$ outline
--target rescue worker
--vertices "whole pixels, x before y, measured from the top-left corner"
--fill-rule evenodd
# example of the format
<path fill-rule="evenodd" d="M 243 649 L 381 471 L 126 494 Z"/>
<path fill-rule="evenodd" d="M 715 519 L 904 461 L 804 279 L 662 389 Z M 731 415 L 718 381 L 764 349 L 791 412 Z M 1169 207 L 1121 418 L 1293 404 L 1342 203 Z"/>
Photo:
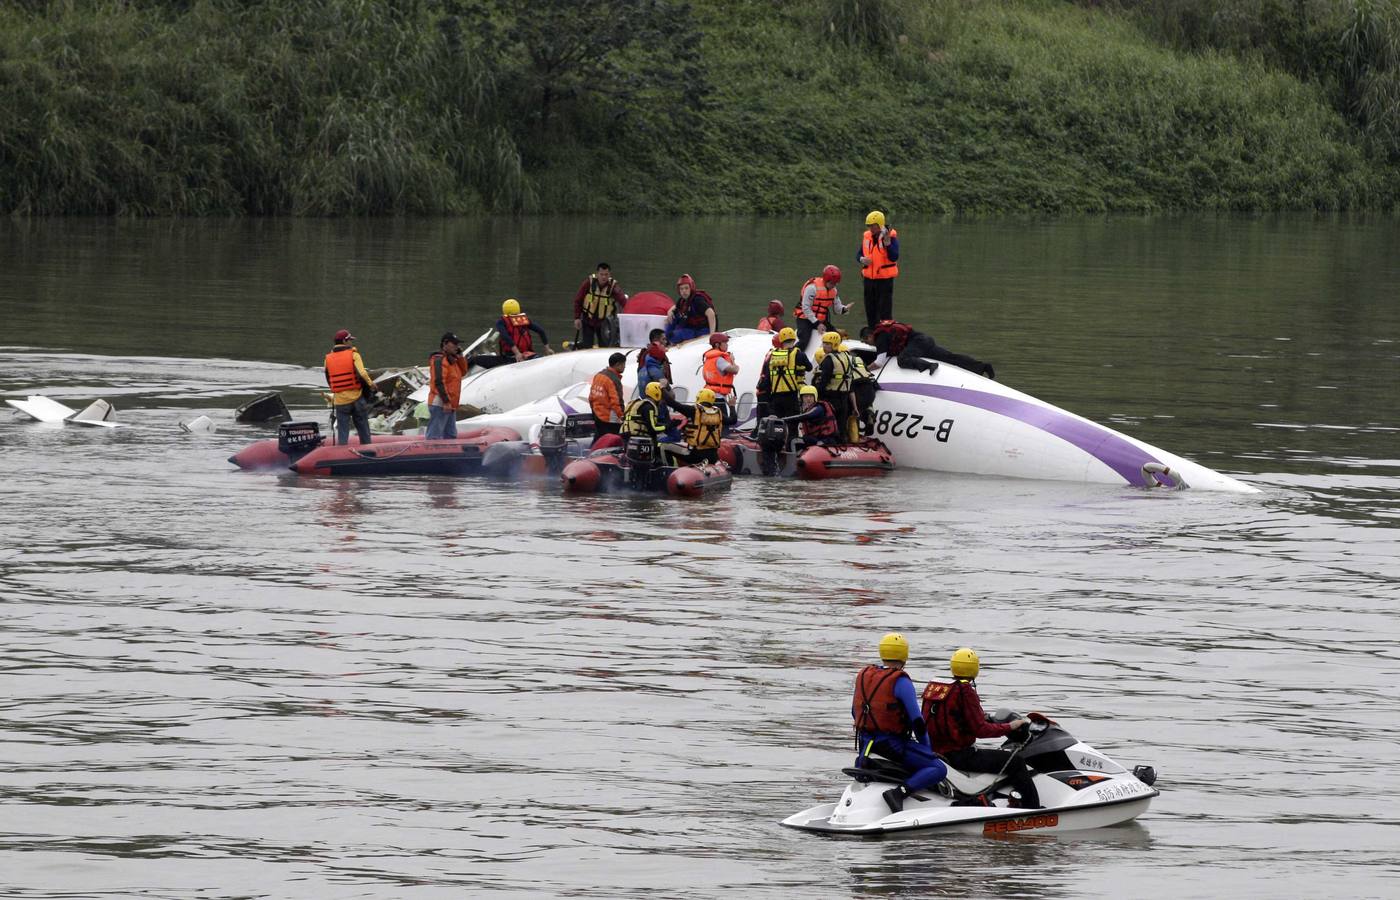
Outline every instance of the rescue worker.
<path fill-rule="evenodd" d="M 607 262 L 599 262 L 594 272 L 583 281 L 576 293 L 573 304 L 573 319 L 577 337 L 575 349 L 588 349 L 594 346 L 617 346 L 616 314 L 627 303 L 627 296 L 613 278 L 610 266 Z"/>
<path fill-rule="evenodd" d="M 799 411 L 798 388 L 805 382 L 807 373 L 811 371 L 811 362 L 798 344 L 798 334 L 792 327 L 785 327 L 777 335 L 778 346 L 770 352 L 764 374 L 768 377 L 768 413 L 782 417 L 796 415 Z"/>
<path fill-rule="evenodd" d="M 930 369 L 927 360 L 946 362 L 993 380 L 996 375 L 991 364 L 946 349 L 938 345 L 931 336 L 914 330 L 910 325 L 891 320 L 883 320 L 872 328 L 861 329 L 861 337 L 876 348 L 877 356 L 871 366 L 871 370 L 878 370 L 891 358 L 897 358 L 902 366 L 920 371 Z"/>
<path fill-rule="evenodd" d="M 830 404 L 841 435 L 849 440 L 852 417 L 855 409 L 852 393 L 854 378 L 854 364 L 853 357 L 843 343 L 840 333 L 828 330 L 823 336 L 822 342 L 825 354 L 818 363 L 813 383 L 821 400 Z"/>
<path fill-rule="evenodd" d="M 729 336 L 723 332 L 711 333 L 709 338 L 710 348 L 703 356 L 702 373 L 705 388 L 711 390 L 723 406 L 726 429 L 733 427 L 737 419 L 737 395 L 734 389 L 734 378 L 741 370 L 728 350 Z"/>
<path fill-rule="evenodd" d="M 1020 796 L 1020 806 L 1024 808 L 1041 808 L 1038 792 L 1023 760 L 1008 750 L 976 747 L 977 738 L 999 738 L 1030 724 L 1030 720 L 1023 718 L 1004 724 L 988 722 L 974 683 L 980 666 L 978 655 L 971 649 L 964 647 L 954 652 L 950 661 L 953 684 L 930 682 L 924 690 L 922 710 L 927 721 L 931 745 L 950 765 L 962 771 L 1004 774 Z"/>
<path fill-rule="evenodd" d="M 911 771 L 904 783 L 883 792 L 883 797 L 892 813 L 899 812 L 910 795 L 938 784 L 946 778 L 946 766 L 932 750 L 912 680 L 905 670 L 909 653 L 909 643 L 902 634 L 892 632 L 883 636 L 879 643 L 880 665 L 866 665 L 856 677 L 852 706 L 857 749 L 856 768 L 869 767 L 869 756 L 876 754 L 901 764 Z"/>
<path fill-rule="evenodd" d="M 716 463 L 727 415 L 718 403 L 716 393 L 706 386 L 697 392 L 695 405 L 688 404 L 672 399 L 669 403 L 688 417 L 685 435 L 687 451 L 685 460 L 689 463 Z"/>
<path fill-rule="evenodd" d="M 553 353 L 549 345 L 547 336 L 543 329 L 522 312 L 519 302 L 514 297 L 504 301 L 502 305 L 502 317 L 495 323 L 495 328 L 498 333 L 502 356 L 509 362 L 513 361 L 518 362 L 536 356 L 532 334 L 538 334 L 540 342 L 546 352 Z"/>
<path fill-rule="evenodd" d="M 672 345 L 711 333 L 716 332 L 716 315 L 712 299 L 708 293 L 697 289 L 693 277 L 682 273 L 677 282 L 678 299 L 668 311 L 665 333 L 668 344 Z"/>
<path fill-rule="evenodd" d="M 852 443 L 862 436 L 869 436 L 873 433 L 874 421 L 873 402 L 878 389 L 878 383 L 867 367 L 862 355 L 852 352 L 852 396 L 855 407 L 854 419 L 858 426 L 858 432 L 849 436 Z M 839 349 L 850 352 L 849 347 L 843 343 Z"/>
<path fill-rule="evenodd" d="M 768 303 L 767 314 L 757 322 L 756 328 L 761 331 L 768 332 L 776 332 L 782 329 L 785 325 L 783 317 L 785 312 L 784 306 L 781 301 L 774 299 Z"/>
<path fill-rule="evenodd" d="M 670 362 L 667 354 L 663 328 L 650 330 L 648 345 L 638 355 L 638 380 L 637 389 L 639 396 L 650 382 L 663 380 L 670 384 L 672 380 Z"/>
<path fill-rule="evenodd" d="M 626 455 L 629 463 L 629 478 L 632 485 L 639 488 L 651 488 L 651 469 L 659 462 L 659 443 L 668 426 L 661 416 L 663 390 L 660 382 L 652 382 L 645 387 L 643 395 L 631 401 L 625 412 L 622 431 L 627 443 Z"/>
<path fill-rule="evenodd" d="M 864 305 L 868 327 L 873 328 L 881 321 L 892 319 L 892 297 L 894 282 L 899 273 L 898 263 L 900 252 L 897 230 L 886 228 L 886 220 L 883 212 L 877 210 L 869 213 L 865 221 L 866 227 L 857 256 L 863 280 L 864 296 Z"/>
<path fill-rule="evenodd" d="M 621 376 L 626 363 L 626 355 L 620 352 L 615 352 L 609 356 L 608 366 L 595 374 L 591 382 L 589 400 L 595 424 L 595 439 L 606 434 L 620 434 L 624 410 L 622 405 L 623 389 Z"/>
<path fill-rule="evenodd" d="M 802 287 L 800 305 L 795 311 L 798 346 L 805 351 L 809 343 L 813 331 L 824 332 L 828 329 L 832 310 L 844 314 L 850 307 L 840 300 L 836 286 L 842 278 L 841 270 L 836 265 L 827 265 L 819 276 L 809 279 Z"/>
<path fill-rule="evenodd" d="M 461 383 L 469 368 L 468 361 L 462 356 L 460 339 L 452 331 L 441 335 L 439 351 L 431 355 L 429 361 L 430 392 L 428 401 L 429 421 L 425 434 L 426 439 L 454 439 L 458 436 L 457 427 L 457 412 L 460 401 Z"/>
<path fill-rule="evenodd" d="M 805 446 L 840 444 L 844 438 L 831 404 L 818 398 L 818 391 L 816 387 L 803 384 L 800 389 L 800 411 L 797 415 L 785 418 L 789 424 L 801 425 L 801 438 Z"/>
<path fill-rule="evenodd" d="M 338 444 L 348 443 L 351 422 L 355 427 L 361 444 L 371 444 L 368 416 L 369 407 L 363 395 L 366 390 L 377 395 L 381 393 L 370 377 L 354 344 L 356 339 L 347 329 L 341 329 L 334 336 L 334 348 L 325 356 L 324 369 L 327 383 L 333 393 L 332 399 Z"/>

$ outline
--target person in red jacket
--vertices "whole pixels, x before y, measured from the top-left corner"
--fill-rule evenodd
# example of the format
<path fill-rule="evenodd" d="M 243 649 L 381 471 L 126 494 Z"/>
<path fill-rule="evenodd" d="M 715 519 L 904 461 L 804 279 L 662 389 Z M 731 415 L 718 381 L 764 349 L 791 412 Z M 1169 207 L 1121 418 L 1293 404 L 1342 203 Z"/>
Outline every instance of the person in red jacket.
<path fill-rule="evenodd" d="M 975 686 L 980 664 L 977 654 L 971 648 L 960 648 L 951 656 L 950 667 L 954 680 L 951 685 L 931 681 L 924 691 L 922 711 L 927 722 L 932 749 L 943 757 L 950 766 L 968 772 L 1004 773 L 1019 795 L 1021 808 L 1040 808 L 1038 793 L 1024 762 L 1010 751 L 976 747 L 976 738 L 1000 738 L 1031 723 L 1023 718 L 1004 724 L 988 722 Z"/>

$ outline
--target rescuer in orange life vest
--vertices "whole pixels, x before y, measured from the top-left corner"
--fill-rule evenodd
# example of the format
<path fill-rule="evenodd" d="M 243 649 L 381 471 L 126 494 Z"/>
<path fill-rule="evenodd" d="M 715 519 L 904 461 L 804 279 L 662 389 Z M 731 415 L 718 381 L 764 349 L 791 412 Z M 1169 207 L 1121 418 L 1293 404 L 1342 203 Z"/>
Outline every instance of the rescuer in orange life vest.
<path fill-rule="evenodd" d="M 976 747 L 975 739 L 1004 737 L 1011 732 L 1030 724 L 1030 719 L 1021 718 L 1005 724 L 988 722 L 974 683 L 981 664 L 977 655 L 971 648 L 960 648 L 951 656 L 950 669 L 954 679 L 952 684 L 929 682 L 923 693 L 922 712 L 927 722 L 931 747 L 945 758 L 949 765 L 966 772 L 1004 773 L 1019 795 L 1021 808 L 1041 808 L 1038 792 L 1023 760 L 1007 750 Z"/>
<path fill-rule="evenodd" d="M 824 332 L 828 329 L 832 312 L 843 314 L 851 308 L 840 300 L 836 286 L 842 279 L 841 270 L 836 266 L 827 264 L 819 276 L 814 277 L 805 282 L 801 290 L 799 304 L 795 311 L 797 347 L 805 352 L 813 331 Z"/>
<path fill-rule="evenodd" d="M 741 370 L 728 349 L 729 337 L 725 332 L 716 332 L 709 336 L 710 349 L 705 352 L 702 358 L 702 375 L 705 388 L 710 389 L 722 406 L 724 414 L 724 425 L 726 430 L 733 427 L 737 420 L 737 396 L 733 386 L 735 376 Z"/>
<path fill-rule="evenodd" d="M 532 334 L 538 334 L 540 343 L 546 352 L 553 353 L 544 330 L 521 311 L 520 303 L 515 298 L 504 300 L 502 307 L 502 316 L 495 325 L 499 338 L 502 356 L 506 357 L 506 361 L 522 361 L 537 355 Z"/>
<path fill-rule="evenodd" d="M 353 421 L 361 444 L 371 444 L 371 436 L 368 420 L 368 407 L 363 391 L 368 390 L 377 395 L 381 393 L 370 377 L 354 344 L 356 338 L 345 328 L 335 333 L 333 350 L 325 356 L 324 366 L 326 380 L 333 393 L 332 401 L 334 410 L 338 444 L 348 443 L 350 425 Z"/>
<path fill-rule="evenodd" d="M 884 792 L 883 796 L 892 813 L 900 811 L 907 796 L 939 784 L 946 776 L 946 766 L 932 750 L 912 680 L 904 670 L 909 654 L 909 643 L 901 633 L 887 633 L 878 644 L 882 665 L 866 665 L 856 678 L 852 707 L 857 746 L 856 768 L 867 767 L 869 755 L 876 754 L 904 765 L 911 773 L 905 783 Z"/>
<path fill-rule="evenodd" d="M 428 403 L 429 421 L 425 434 L 425 439 L 454 439 L 458 436 L 456 416 L 460 400 L 461 383 L 469 368 L 467 360 L 461 355 L 461 342 L 455 333 L 449 332 L 440 337 L 440 351 L 432 354 L 429 359 L 429 375 L 430 393 Z"/>
<path fill-rule="evenodd" d="M 864 291 L 864 305 L 868 327 L 874 328 L 879 322 L 893 318 L 892 297 L 894 282 L 899 273 L 900 246 L 897 231 L 886 227 L 886 220 L 883 212 L 877 210 L 869 213 L 865 220 L 866 230 L 862 235 L 862 242 L 857 254 L 857 260 L 861 267 Z"/>

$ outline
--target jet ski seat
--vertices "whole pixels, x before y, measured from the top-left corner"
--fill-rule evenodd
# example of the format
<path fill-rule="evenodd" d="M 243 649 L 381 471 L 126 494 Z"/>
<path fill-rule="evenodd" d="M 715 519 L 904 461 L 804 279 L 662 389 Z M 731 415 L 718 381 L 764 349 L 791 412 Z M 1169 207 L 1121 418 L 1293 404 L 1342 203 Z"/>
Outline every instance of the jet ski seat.
<path fill-rule="evenodd" d="M 854 780 L 862 783 L 881 782 L 895 784 L 903 783 L 911 773 L 906 767 L 893 761 L 882 758 L 866 757 L 869 764 L 865 767 L 850 767 L 841 769 L 843 773 Z"/>
<path fill-rule="evenodd" d="M 986 790 L 998 781 L 996 773 L 975 773 L 963 772 L 948 765 L 946 778 L 959 793 L 970 796 L 976 795 Z"/>

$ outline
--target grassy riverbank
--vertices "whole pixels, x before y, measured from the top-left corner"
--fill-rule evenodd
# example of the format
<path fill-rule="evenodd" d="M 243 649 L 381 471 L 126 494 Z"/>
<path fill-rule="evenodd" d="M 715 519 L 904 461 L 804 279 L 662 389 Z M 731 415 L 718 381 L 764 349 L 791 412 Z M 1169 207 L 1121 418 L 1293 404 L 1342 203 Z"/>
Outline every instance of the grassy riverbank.
<path fill-rule="evenodd" d="M 531 21 L 517 20 L 513 7 L 453 1 L 131 2 L 9 4 L 0 11 L 0 211 L 25 214 L 363 214 L 497 211 L 738 212 L 843 212 L 878 205 L 909 212 L 1067 212 L 1112 210 L 1393 208 L 1400 191 L 1395 145 L 1374 95 L 1393 77 L 1388 47 L 1347 43 L 1347 0 L 1288 0 L 1296 19 L 1274 21 L 1243 43 L 1179 13 L 1229 0 L 1184 0 L 1172 7 L 1122 0 L 1110 9 L 1051 0 L 801 0 L 704 0 L 647 20 L 642 0 L 533 2 Z M 552 29 L 586 36 L 601 64 L 561 73 L 555 60 L 541 58 Z M 586 31 L 611 17 L 626 22 L 635 35 Z M 1243 8 L 1282 8 L 1283 0 L 1235 0 Z"/>

